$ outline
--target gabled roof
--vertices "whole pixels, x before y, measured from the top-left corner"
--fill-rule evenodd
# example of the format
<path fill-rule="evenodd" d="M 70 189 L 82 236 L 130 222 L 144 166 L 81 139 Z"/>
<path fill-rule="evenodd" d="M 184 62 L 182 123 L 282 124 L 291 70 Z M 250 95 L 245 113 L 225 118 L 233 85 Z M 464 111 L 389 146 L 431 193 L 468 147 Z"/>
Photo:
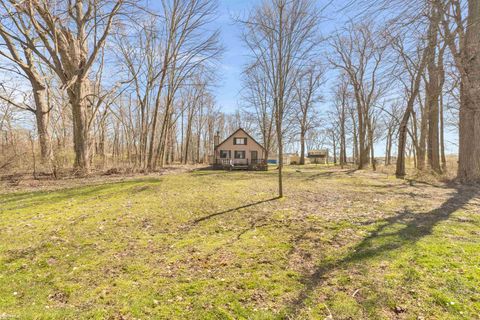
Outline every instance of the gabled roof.
<path fill-rule="evenodd" d="M 247 137 L 249 138 L 263 149 L 266 150 L 266 149 L 251 136 L 242 128 L 239 128 L 235 131 L 229 136 L 220 143 L 214 148 L 215 150 L 232 137 L 238 132 L 241 131 L 246 134 Z"/>
<path fill-rule="evenodd" d="M 319 150 L 312 150 L 308 151 L 308 157 L 314 157 L 323 156 L 327 156 L 328 154 L 328 149 L 321 149 Z"/>

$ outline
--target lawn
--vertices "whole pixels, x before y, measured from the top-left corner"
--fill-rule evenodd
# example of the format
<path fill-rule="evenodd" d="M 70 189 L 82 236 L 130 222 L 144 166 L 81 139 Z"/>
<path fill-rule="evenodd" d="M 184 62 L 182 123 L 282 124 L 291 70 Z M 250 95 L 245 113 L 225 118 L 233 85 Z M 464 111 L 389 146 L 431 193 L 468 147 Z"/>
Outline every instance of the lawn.
<path fill-rule="evenodd" d="M 52 191 L 0 193 L 0 319 L 358 319 L 479 319 L 480 313 L 480 188 L 397 180 L 385 174 L 318 167 L 293 168 L 286 169 L 285 198 L 276 199 L 276 172 L 240 172 L 200 171 Z"/>

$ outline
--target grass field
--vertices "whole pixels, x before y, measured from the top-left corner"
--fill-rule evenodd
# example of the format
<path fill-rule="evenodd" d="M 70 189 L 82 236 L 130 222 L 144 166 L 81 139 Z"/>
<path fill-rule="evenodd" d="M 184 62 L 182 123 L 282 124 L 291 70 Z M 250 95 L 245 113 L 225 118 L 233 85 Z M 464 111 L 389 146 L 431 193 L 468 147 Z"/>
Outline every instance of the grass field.
<path fill-rule="evenodd" d="M 285 199 L 276 199 L 276 172 L 240 172 L 198 171 L 130 181 L 52 191 L 0 194 L 0 319 L 337 319 L 480 319 L 480 188 L 395 180 L 385 174 L 319 167 L 287 168 Z"/>

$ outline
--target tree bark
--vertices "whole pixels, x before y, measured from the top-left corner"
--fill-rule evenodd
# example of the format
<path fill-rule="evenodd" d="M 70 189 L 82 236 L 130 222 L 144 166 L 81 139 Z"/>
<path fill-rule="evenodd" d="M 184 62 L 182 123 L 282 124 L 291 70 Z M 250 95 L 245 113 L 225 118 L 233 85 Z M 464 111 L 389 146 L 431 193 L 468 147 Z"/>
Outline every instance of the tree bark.
<path fill-rule="evenodd" d="M 461 99 L 460 110 L 459 149 L 459 158 L 458 177 L 461 182 L 466 183 L 480 183 L 480 79 L 480 2 L 477 0 L 468 0 L 468 14 L 463 56 L 463 70 L 461 80 L 460 95 Z"/>
<path fill-rule="evenodd" d="M 38 134 L 40 148 L 41 158 L 41 163 L 44 165 L 50 166 L 53 159 L 53 153 L 51 143 L 51 139 L 50 134 L 48 128 L 50 113 L 49 107 L 47 101 L 47 88 L 39 83 L 32 81 L 31 82 L 33 90 L 33 95 L 36 107 L 35 110 L 35 115 Z"/>
<path fill-rule="evenodd" d="M 304 165 L 305 163 L 305 129 L 304 131 L 302 127 L 300 135 L 300 165 Z"/>
<path fill-rule="evenodd" d="M 73 137 L 75 157 L 74 167 L 79 170 L 79 174 L 88 174 L 90 171 L 90 137 L 88 124 L 88 120 L 91 115 L 91 110 L 87 99 L 86 98 L 89 93 L 89 83 L 87 79 L 83 79 L 77 81 L 67 90 L 72 111 L 73 133 Z"/>
<path fill-rule="evenodd" d="M 426 104 L 428 124 L 427 154 L 429 167 L 434 171 L 441 174 L 439 150 L 439 97 L 440 93 L 439 82 L 439 71 L 436 61 L 439 26 L 440 20 L 437 4 L 432 5 L 432 6 L 428 39 L 428 61 L 427 65 L 428 77 L 428 81 L 426 87 Z"/>
<path fill-rule="evenodd" d="M 428 98 L 426 95 L 425 102 L 421 111 L 420 128 L 420 133 L 417 144 L 414 144 L 416 148 L 416 168 L 419 170 L 425 170 L 426 152 L 427 146 L 428 124 L 428 119 L 429 109 L 428 111 L 429 105 Z M 415 130 L 414 134 L 417 138 L 416 126 L 416 122 L 414 122 L 414 126 Z"/>
<path fill-rule="evenodd" d="M 341 111 L 340 128 L 340 164 L 342 168 L 346 164 L 347 160 L 346 151 L 346 143 L 345 124 L 345 120 L 346 122 L 345 115 L 345 105 L 342 101 Z"/>

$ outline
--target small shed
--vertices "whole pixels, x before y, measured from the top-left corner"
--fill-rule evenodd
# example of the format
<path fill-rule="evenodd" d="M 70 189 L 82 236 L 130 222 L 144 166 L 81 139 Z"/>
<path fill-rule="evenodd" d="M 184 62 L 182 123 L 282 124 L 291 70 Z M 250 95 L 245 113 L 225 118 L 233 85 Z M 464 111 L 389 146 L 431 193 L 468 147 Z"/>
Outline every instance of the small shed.
<path fill-rule="evenodd" d="M 319 150 L 310 150 L 308 153 L 308 158 L 312 164 L 328 164 L 328 149 L 321 149 Z"/>

